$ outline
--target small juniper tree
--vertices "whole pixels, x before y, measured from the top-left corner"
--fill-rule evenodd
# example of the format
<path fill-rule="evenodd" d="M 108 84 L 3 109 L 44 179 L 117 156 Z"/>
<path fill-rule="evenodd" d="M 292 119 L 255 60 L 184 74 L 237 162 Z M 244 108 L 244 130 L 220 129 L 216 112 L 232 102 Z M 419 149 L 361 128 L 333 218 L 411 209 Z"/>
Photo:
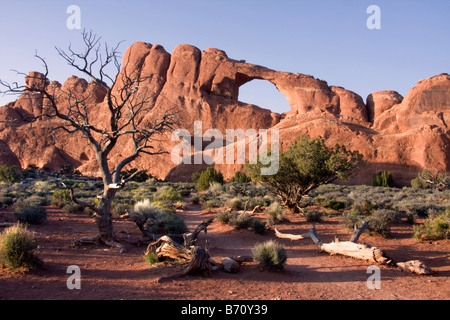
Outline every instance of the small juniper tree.
<path fill-rule="evenodd" d="M 323 138 L 319 137 L 312 139 L 305 135 L 292 144 L 288 150 L 280 154 L 279 169 L 277 173 L 273 175 L 261 175 L 261 168 L 263 165 L 259 158 L 256 164 L 247 164 L 245 170 L 250 177 L 263 185 L 280 199 L 281 203 L 294 213 L 304 212 L 300 205 L 300 201 L 304 195 L 320 186 L 334 181 L 339 178 L 345 180 L 352 174 L 356 167 L 362 163 L 364 157 L 357 151 L 349 151 L 345 147 L 338 144 L 332 148 L 327 147 Z"/>

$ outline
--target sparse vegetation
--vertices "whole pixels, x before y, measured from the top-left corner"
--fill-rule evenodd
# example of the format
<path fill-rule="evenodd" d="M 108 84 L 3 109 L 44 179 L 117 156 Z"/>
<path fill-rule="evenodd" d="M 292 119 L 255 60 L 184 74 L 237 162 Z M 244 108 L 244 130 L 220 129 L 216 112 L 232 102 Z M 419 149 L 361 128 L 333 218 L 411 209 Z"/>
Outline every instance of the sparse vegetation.
<path fill-rule="evenodd" d="M 197 179 L 195 176 L 196 182 L 196 189 L 199 191 L 204 191 L 208 189 L 213 182 L 217 182 L 221 184 L 225 183 L 224 182 L 223 175 L 219 172 L 218 172 L 212 167 L 210 167 L 205 170 L 201 172 Z"/>
<path fill-rule="evenodd" d="M 37 251 L 38 245 L 31 232 L 27 230 L 27 228 L 21 224 L 17 224 L 7 228 L 2 232 L 0 234 L 0 262 L 10 270 L 13 272 L 25 272 L 39 267 L 42 265 L 42 261 L 38 257 Z"/>
<path fill-rule="evenodd" d="M 26 223 L 35 225 L 36 224 L 40 224 L 46 219 L 47 215 L 46 209 L 41 206 L 37 205 L 31 205 L 29 206 L 20 206 L 19 208 L 15 209 L 14 215 L 18 221 L 23 222 L 21 223 Z"/>
<path fill-rule="evenodd" d="M 332 148 L 328 148 L 325 144 L 325 140 L 320 136 L 311 140 L 309 136 L 302 136 L 286 151 L 279 154 L 279 168 L 277 173 L 272 175 L 262 175 L 261 170 L 264 166 L 259 158 L 257 164 L 249 164 L 245 166 L 246 173 L 255 181 L 260 183 L 267 188 L 267 190 L 277 196 L 283 205 L 287 207 L 291 212 L 296 213 L 304 211 L 300 205 L 303 196 L 322 185 L 329 183 L 339 178 L 345 180 L 349 177 L 357 166 L 362 163 L 362 155 L 356 151 L 348 151 L 344 146 L 338 145 Z"/>
<path fill-rule="evenodd" d="M 450 209 L 446 209 L 445 212 L 434 214 L 422 224 L 414 226 L 414 237 L 419 240 L 432 240 L 449 239 L 450 233 Z"/>
<path fill-rule="evenodd" d="M 428 189 L 436 189 L 441 190 L 450 189 L 450 174 L 445 172 L 438 172 L 434 174 L 429 170 L 425 169 L 419 173 L 418 176 L 411 181 L 411 185 L 413 188 Z"/>
<path fill-rule="evenodd" d="M 20 169 L 16 166 L 10 165 L 5 164 L 5 165 L 0 166 L 0 182 L 10 183 L 14 183 L 20 181 L 21 177 Z"/>
<path fill-rule="evenodd" d="M 392 173 L 389 171 L 383 171 L 373 174 L 372 179 L 372 184 L 373 186 L 390 187 L 394 187 L 394 181 Z"/>
<path fill-rule="evenodd" d="M 258 244 L 254 247 L 252 251 L 252 255 L 254 260 L 259 262 L 261 266 L 265 268 L 274 269 L 282 269 L 287 259 L 286 249 L 276 241 L 270 240 L 260 244 Z"/>

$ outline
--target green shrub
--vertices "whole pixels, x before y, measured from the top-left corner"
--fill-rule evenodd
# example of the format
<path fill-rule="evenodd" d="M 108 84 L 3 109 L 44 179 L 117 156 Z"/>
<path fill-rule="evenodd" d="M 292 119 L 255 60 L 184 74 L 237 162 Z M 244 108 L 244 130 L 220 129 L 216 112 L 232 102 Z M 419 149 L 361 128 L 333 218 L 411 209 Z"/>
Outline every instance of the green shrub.
<path fill-rule="evenodd" d="M 158 215 L 154 223 L 152 224 L 150 229 L 152 233 L 159 234 L 182 234 L 187 232 L 188 230 L 183 219 L 179 215 L 175 213 L 167 212 Z"/>
<path fill-rule="evenodd" d="M 28 206 L 46 206 L 48 203 L 47 198 L 41 196 L 33 195 L 26 198 L 22 198 L 18 199 L 17 200 L 14 205 L 14 208 L 17 209 Z"/>
<path fill-rule="evenodd" d="M 276 202 L 271 203 L 267 210 L 267 212 L 269 215 L 271 224 L 275 224 L 280 222 L 284 220 L 283 212 L 283 208 L 279 202 L 275 201 Z"/>
<path fill-rule="evenodd" d="M 63 207 L 67 204 L 72 202 L 70 192 L 68 189 L 57 189 L 53 194 L 50 201 L 52 205 L 62 208 Z"/>
<path fill-rule="evenodd" d="M 422 224 L 413 226 L 414 233 L 414 237 L 419 240 L 432 240 L 449 239 L 450 231 L 450 209 L 448 209 L 444 212 L 439 214 L 434 215 L 429 219 Z"/>
<path fill-rule="evenodd" d="M 237 216 L 237 213 L 232 212 L 228 211 L 224 211 L 217 213 L 216 219 L 220 222 L 224 224 L 228 224 L 230 220 L 236 216 Z"/>
<path fill-rule="evenodd" d="M 227 201 L 226 205 L 232 209 L 233 210 L 243 210 L 245 205 L 241 197 L 235 197 Z"/>
<path fill-rule="evenodd" d="M 216 199 L 211 199 L 213 200 L 208 200 L 203 202 L 202 204 L 202 208 L 206 210 L 215 208 L 220 206 L 221 204 L 220 200 Z"/>
<path fill-rule="evenodd" d="M 354 210 L 351 211 L 343 213 L 343 222 L 347 229 L 349 230 L 353 230 L 356 224 L 357 225 L 362 219 L 358 211 Z"/>
<path fill-rule="evenodd" d="M 130 216 L 131 220 L 137 221 L 139 219 L 150 220 L 149 231 L 156 234 L 181 234 L 187 232 L 187 228 L 184 221 L 180 216 L 175 213 L 171 211 L 167 211 L 161 204 L 161 202 L 155 202 L 151 203 L 149 199 L 145 199 L 145 200 L 137 202 L 134 206 L 133 210 L 130 211 Z M 170 203 L 172 206 L 174 205 Z"/>
<path fill-rule="evenodd" d="M 10 196 L 4 195 L 0 195 L 0 207 L 2 208 L 6 208 L 10 206 L 14 203 L 14 198 Z"/>
<path fill-rule="evenodd" d="M 15 209 L 14 215 L 18 221 L 23 222 L 21 223 L 36 224 L 40 224 L 46 219 L 47 215 L 46 209 L 41 206 L 37 205 L 33 205 L 31 206 L 22 206 L 17 209 Z"/>
<path fill-rule="evenodd" d="M 174 203 L 179 201 L 183 201 L 183 197 L 181 195 L 179 191 L 172 187 L 168 187 L 170 188 L 166 188 L 157 196 L 157 200 L 161 201 L 165 201 Z"/>
<path fill-rule="evenodd" d="M 372 175 L 372 184 L 373 186 L 390 187 L 394 187 L 394 180 L 391 172 L 389 171 L 382 171 Z"/>
<path fill-rule="evenodd" d="M 446 172 L 439 172 L 434 174 L 429 170 L 425 169 L 419 173 L 418 176 L 411 181 L 411 185 L 413 188 L 428 189 L 437 189 L 442 191 L 446 189 L 450 189 L 450 174 Z"/>
<path fill-rule="evenodd" d="M 284 263 L 286 262 L 287 258 L 286 250 L 280 244 L 273 240 L 269 240 L 261 244 L 257 244 L 252 250 L 252 255 L 255 261 L 258 261 L 263 267 L 268 268 L 283 268 Z"/>
<path fill-rule="evenodd" d="M 66 203 L 62 208 L 63 211 L 69 213 L 83 212 L 85 208 L 84 206 L 77 204 L 73 202 L 69 202 L 71 203 Z"/>
<path fill-rule="evenodd" d="M 164 211 L 170 213 L 175 213 L 176 209 L 175 204 L 169 201 L 153 201 L 152 204 L 157 207 L 158 207 Z"/>
<path fill-rule="evenodd" d="M 9 165 L 5 164 L 5 165 L 0 166 L 0 182 L 13 183 L 20 181 L 21 177 L 21 175 L 20 171 L 18 167 L 13 165 Z"/>
<path fill-rule="evenodd" d="M 224 183 L 223 176 L 221 173 L 216 171 L 213 167 L 209 167 L 201 173 L 196 183 L 196 189 L 199 191 L 203 191 L 207 190 L 212 182 L 217 182 L 222 184 Z"/>
<path fill-rule="evenodd" d="M 250 227 L 251 225 L 251 220 L 252 220 L 251 216 L 246 213 L 241 213 L 243 214 L 238 214 L 234 216 L 230 217 L 229 221 L 228 223 L 235 228 L 239 230 L 240 229 L 246 229 Z"/>
<path fill-rule="evenodd" d="M 333 199 L 331 199 L 326 201 L 321 205 L 325 208 L 327 208 L 332 209 L 337 211 L 343 209 L 345 209 L 347 205 L 346 204 L 345 202 L 340 201 Z"/>
<path fill-rule="evenodd" d="M 18 224 L 7 228 L 2 232 L 0 234 L 0 262 L 12 271 L 15 272 L 27 271 L 41 266 L 42 262 L 37 255 L 38 244 L 31 233 L 22 224 Z"/>
<path fill-rule="evenodd" d="M 258 234 L 264 234 L 266 230 L 266 224 L 259 219 L 257 218 L 251 218 L 250 225 L 250 230 Z"/>
<path fill-rule="evenodd" d="M 306 210 L 304 213 L 305 219 L 309 222 L 321 222 L 322 220 L 323 213 L 321 211 L 317 210 Z"/>
<path fill-rule="evenodd" d="M 352 206 L 353 210 L 359 211 L 361 214 L 368 215 L 372 214 L 377 208 L 378 207 L 371 202 L 372 201 L 367 200 L 363 200 L 361 201 L 355 201 Z"/>
<path fill-rule="evenodd" d="M 191 203 L 194 204 L 199 204 L 201 199 L 200 200 L 200 196 L 196 194 L 197 195 L 194 195 L 191 199 Z"/>
<path fill-rule="evenodd" d="M 144 256 L 145 261 L 150 265 L 152 265 L 159 262 L 159 260 L 157 256 L 154 252 L 150 252 L 145 255 Z"/>
<path fill-rule="evenodd" d="M 231 178 L 231 182 L 242 183 L 246 183 L 251 182 L 250 176 L 249 178 L 245 173 L 238 171 L 236 171 L 232 179 Z"/>

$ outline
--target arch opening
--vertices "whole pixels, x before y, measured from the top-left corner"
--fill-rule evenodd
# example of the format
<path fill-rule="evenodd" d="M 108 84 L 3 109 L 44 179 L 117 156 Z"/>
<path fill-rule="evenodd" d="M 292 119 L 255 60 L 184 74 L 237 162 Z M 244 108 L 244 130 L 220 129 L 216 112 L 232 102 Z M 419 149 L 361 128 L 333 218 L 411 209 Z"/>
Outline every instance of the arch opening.
<path fill-rule="evenodd" d="M 286 98 L 276 87 L 276 86 L 269 81 L 261 79 L 254 79 L 247 82 L 239 87 L 238 100 L 241 102 L 256 105 L 262 108 L 267 109 L 280 114 L 291 111 L 291 107 L 288 102 Z"/>

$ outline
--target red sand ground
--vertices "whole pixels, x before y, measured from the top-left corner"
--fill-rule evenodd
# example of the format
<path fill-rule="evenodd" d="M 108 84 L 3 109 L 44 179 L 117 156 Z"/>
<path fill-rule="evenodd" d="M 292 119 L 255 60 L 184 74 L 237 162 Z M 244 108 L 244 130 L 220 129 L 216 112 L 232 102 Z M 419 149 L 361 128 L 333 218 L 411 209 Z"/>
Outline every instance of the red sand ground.
<path fill-rule="evenodd" d="M 49 206 L 47 221 L 41 225 L 30 226 L 41 245 L 40 256 L 46 266 L 42 269 L 19 275 L 10 273 L 5 269 L 0 269 L 0 299 L 151 299 L 155 300 L 170 299 L 228 300 L 241 299 L 269 300 L 274 299 L 292 300 L 303 299 L 418 299 L 422 300 L 441 299 L 450 299 L 450 244 L 450 240 L 419 243 L 412 237 L 412 227 L 405 223 L 393 226 L 391 238 L 387 239 L 364 234 L 359 240 L 384 249 L 396 262 L 419 259 L 437 273 L 433 276 L 421 276 L 404 273 L 395 268 L 381 267 L 381 290 L 370 290 L 367 286 L 367 279 L 372 274 L 367 273 L 368 263 L 349 258 L 318 253 L 314 244 L 310 239 L 296 241 L 277 239 L 286 247 L 288 259 L 283 271 L 261 271 L 256 262 L 244 264 L 238 274 L 231 274 L 216 270 L 210 277 L 186 277 L 159 284 L 156 279 L 179 271 L 172 267 L 151 267 L 144 261 L 143 254 L 146 247 L 126 244 L 128 251 L 122 254 L 112 249 L 94 245 L 77 248 L 70 245 L 77 238 L 95 236 L 96 226 L 92 219 L 85 214 L 70 214 Z M 215 220 L 208 229 L 208 235 L 202 233 L 199 238 L 201 244 L 207 237 L 211 244 L 210 256 L 219 263 L 224 256 L 250 255 L 252 248 L 256 243 L 276 238 L 272 229 L 260 236 L 249 231 L 238 231 Z M 336 235 L 346 241 L 351 235 L 340 222 L 340 218 L 334 217 L 317 224 L 316 229 L 324 242 L 331 242 Z M 135 241 L 140 238 L 140 233 L 134 223 L 129 221 L 115 221 L 115 229 L 121 240 Z M 299 216 L 289 216 L 290 221 L 276 226 L 283 232 L 300 234 L 307 232 L 311 225 Z M 198 206 L 189 206 L 182 214 L 191 230 L 201 221 L 216 214 L 201 210 Z M 81 269 L 81 290 L 69 290 L 65 283 L 69 276 L 66 272 L 69 265 L 78 265 Z M 15 222 L 11 210 L 2 210 L 0 214 L 0 221 Z"/>

